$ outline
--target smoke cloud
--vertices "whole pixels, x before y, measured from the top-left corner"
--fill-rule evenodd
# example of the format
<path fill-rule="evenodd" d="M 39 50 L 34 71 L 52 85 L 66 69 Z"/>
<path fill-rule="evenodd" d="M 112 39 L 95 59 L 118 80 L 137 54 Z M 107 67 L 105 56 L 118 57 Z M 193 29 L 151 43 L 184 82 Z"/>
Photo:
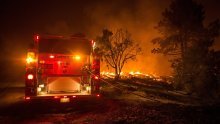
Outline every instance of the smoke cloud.
<path fill-rule="evenodd" d="M 151 51 L 154 47 L 151 42 L 152 39 L 159 35 L 157 31 L 154 28 L 158 22 L 161 16 L 161 12 L 168 6 L 169 2 L 161 2 L 153 0 L 147 1 L 138 1 L 133 4 L 132 3 L 132 7 L 119 5 L 124 3 L 119 3 L 116 5 L 113 3 L 98 3 L 91 7 L 86 8 L 86 10 L 88 17 L 91 22 L 90 28 L 88 28 L 88 34 L 92 37 L 99 35 L 101 35 L 103 28 L 107 28 L 113 31 L 119 28 L 127 29 L 132 35 L 133 40 L 139 43 L 143 50 L 143 54 L 137 57 L 137 60 L 132 62 L 128 62 L 125 66 L 123 70 L 124 72 L 135 71 L 140 71 L 146 73 L 151 73 L 161 75 L 171 75 L 171 69 L 166 57 L 159 55 L 152 54 Z M 103 65 L 101 70 L 107 70 L 107 68 Z M 120 6 L 122 7 L 116 7 Z"/>
<path fill-rule="evenodd" d="M 152 54 L 151 50 L 155 47 L 151 42 L 152 39 L 160 35 L 154 27 L 156 26 L 161 17 L 162 11 L 169 6 L 171 0 L 113 0 L 109 1 L 93 0 L 88 0 L 76 1 L 71 0 L 59 1 L 61 0 L 47 1 L 42 0 L 37 3 L 23 0 L 24 1 L 0 3 L 1 11 L 1 14 L 0 47 L 2 51 L 0 55 L 0 66 L 1 70 L 0 76 L 8 80 L 23 80 L 25 69 L 25 57 L 28 46 L 32 41 L 32 34 L 37 33 L 42 34 L 47 33 L 52 34 L 65 35 L 77 33 L 83 33 L 90 39 L 95 39 L 96 37 L 101 35 L 103 29 L 107 28 L 113 31 L 119 28 L 127 29 L 131 33 L 133 40 L 139 43 L 143 51 L 143 55 L 138 56 L 137 60 L 129 62 L 124 67 L 124 72 L 134 71 L 138 71 L 160 75 L 170 75 L 172 71 L 167 57 L 159 54 Z M 206 17 L 205 23 L 207 24 L 211 21 L 217 18 L 220 18 L 219 12 L 215 12 L 218 7 L 218 0 L 209 1 L 205 0 L 197 0 L 205 5 Z M 213 48 L 220 49 L 220 39 L 218 38 Z M 102 70 L 107 70 L 108 67 L 102 66 Z"/>

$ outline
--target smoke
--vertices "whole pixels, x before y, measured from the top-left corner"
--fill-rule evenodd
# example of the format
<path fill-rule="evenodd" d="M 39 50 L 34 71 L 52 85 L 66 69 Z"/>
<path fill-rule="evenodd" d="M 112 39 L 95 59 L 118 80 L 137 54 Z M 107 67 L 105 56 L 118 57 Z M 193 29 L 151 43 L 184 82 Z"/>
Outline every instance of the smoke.
<path fill-rule="evenodd" d="M 12 82 L 24 81 L 25 65 L 25 54 L 27 50 L 27 44 L 21 42 L 25 39 L 15 36 L 9 38 L 10 37 L 4 38 L 2 40 L 1 53 L 0 58 L 1 56 L 0 67 L 1 71 L 0 73 L 0 77 L 2 82 L 9 82 L 14 81 Z M 24 83 L 22 82 L 21 82 L 19 83 Z"/>
<path fill-rule="evenodd" d="M 137 61 L 128 62 L 125 66 L 123 71 L 139 71 L 147 73 L 152 73 L 160 75 L 170 75 L 172 72 L 167 57 L 159 54 L 152 54 L 151 51 L 154 47 L 150 40 L 160 35 L 154 28 L 161 18 L 162 11 L 169 6 L 171 0 L 113 0 L 109 1 L 93 0 L 71 1 L 65 0 L 66 1 L 54 0 L 53 2 L 41 0 L 39 3 L 28 1 L 20 1 L 15 3 L 7 2 L 3 4 L 0 4 L 2 10 L 1 17 L 0 45 L 1 51 L 0 58 L 1 56 L 0 63 L 1 71 L 0 75 L 3 79 L 14 80 L 18 80 L 23 79 L 25 68 L 25 58 L 28 44 L 32 42 L 32 35 L 35 33 L 44 34 L 44 33 L 64 35 L 76 33 L 83 33 L 90 39 L 95 39 L 96 37 L 101 35 L 103 29 L 107 28 L 113 31 L 119 28 L 127 29 L 132 35 L 133 40 L 139 43 L 143 50 L 143 55 L 138 56 Z M 216 1 L 197 0 L 202 2 L 202 4 L 207 4 L 206 13 L 207 23 L 218 17 L 220 17 L 218 12 L 213 13 L 219 4 L 215 4 Z M 217 42 L 216 48 L 220 49 L 220 42 Z M 105 70 L 107 67 L 103 66 L 101 70 Z"/>
<path fill-rule="evenodd" d="M 159 35 L 157 31 L 154 28 L 158 22 L 161 16 L 161 12 L 168 6 L 169 2 L 165 1 L 154 0 L 142 1 L 139 0 L 131 5 L 126 3 L 127 1 L 116 3 L 118 4 L 106 2 L 102 3 L 97 3 L 94 5 L 85 9 L 86 14 L 91 22 L 91 24 L 88 29 L 90 36 L 94 38 L 98 35 L 101 35 L 103 28 L 107 28 L 113 31 L 119 28 L 127 29 L 132 35 L 133 40 L 139 43 L 143 50 L 143 54 L 137 57 L 137 60 L 133 62 L 128 62 L 125 66 L 123 70 L 124 72 L 135 71 L 139 71 L 147 73 L 151 73 L 161 75 L 170 75 L 171 71 L 169 63 L 167 58 L 161 55 L 157 55 L 150 53 L 154 46 L 151 42 L 152 39 Z M 107 70 L 107 67 L 103 66 L 101 70 Z"/>
<path fill-rule="evenodd" d="M 151 51 L 154 47 L 151 40 L 159 35 L 157 31 L 154 28 L 158 22 L 161 17 L 161 12 L 169 5 L 169 1 L 151 0 L 146 1 L 144 0 L 118 0 L 116 1 L 97 1 L 87 3 L 89 4 L 84 4 L 82 11 L 77 14 L 71 15 L 74 20 L 66 20 L 62 18 L 46 25 L 44 32 L 51 34 L 57 34 L 66 35 L 80 32 L 85 34 L 89 39 L 94 39 L 101 34 L 103 29 L 106 28 L 115 31 L 120 28 L 127 30 L 131 33 L 133 40 L 139 43 L 143 50 L 143 54 L 137 57 L 137 60 L 133 62 L 132 61 L 127 63 L 126 64 L 123 71 L 125 72 L 134 71 L 139 71 L 147 73 L 152 73 L 160 75 L 170 75 L 171 71 L 169 63 L 167 58 L 161 55 L 156 54 L 152 54 Z M 62 16 L 67 15 L 67 11 L 64 10 Z M 106 70 L 108 68 L 102 65 L 102 70 Z"/>
<path fill-rule="evenodd" d="M 152 39 L 160 35 L 156 29 L 154 28 L 162 17 L 162 13 L 170 4 L 171 0 L 124 0 L 120 0 L 117 2 L 97 2 L 91 5 L 86 7 L 85 14 L 90 22 L 87 29 L 88 36 L 94 38 L 98 35 L 101 35 L 103 28 L 107 28 L 113 31 L 119 28 L 127 29 L 131 33 L 134 40 L 139 43 L 143 51 L 143 55 L 138 56 L 136 61 L 127 63 L 125 66 L 123 71 L 127 72 L 130 71 L 139 71 L 147 73 L 151 73 L 159 75 L 169 75 L 173 72 L 168 61 L 168 58 L 169 57 L 157 54 L 152 54 L 151 51 L 155 46 L 151 42 Z M 206 18 L 204 22 L 206 26 L 210 21 L 212 21 L 220 16 L 218 12 L 214 12 L 212 6 L 210 6 L 214 4 L 204 0 L 198 0 L 198 2 L 204 5 L 206 12 Z M 215 43 L 214 46 L 215 49 L 219 49 L 220 43 L 220 38 L 218 38 Z M 108 68 L 103 65 L 101 70 L 107 70 Z M 218 8 L 215 3 L 216 8 Z M 213 1 L 214 3 L 217 1 Z"/>
<path fill-rule="evenodd" d="M 51 24 L 45 27 L 45 32 L 47 32 L 49 34 L 67 35 L 70 34 L 70 29 L 68 25 L 65 21 L 58 21 L 53 24 Z"/>

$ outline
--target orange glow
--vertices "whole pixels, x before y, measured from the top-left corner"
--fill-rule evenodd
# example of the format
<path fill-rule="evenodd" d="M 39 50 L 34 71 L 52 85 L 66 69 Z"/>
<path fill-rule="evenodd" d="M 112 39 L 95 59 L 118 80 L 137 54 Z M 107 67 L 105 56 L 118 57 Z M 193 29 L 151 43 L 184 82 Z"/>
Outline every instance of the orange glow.
<path fill-rule="evenodd" d="M 28 63 L 29 64 L 35 61 L 33 58 L 29 57 L 26 59 L 27 64 Z"/>
<path fill-rule="evenodd" d="M 27 79 L 32 80 L 33 80 L 34 77 L 33 74 L 28 74 Z"/>
<path fill-rule="evenodd" d="M 80 60 L 82 58 L 78 55 L 76 55 L 73 57 L 77 60 Z"/>
<path fill-rule="evenodd" d="M 58 64 L 61 64 L 61 61 L 57 61 Z"/>
<path fill-rule="evenodd" d="M 44 63 L 46 62 L 42 60 L 38 63 L 44 64 L 42 63 Z"/>
<path fill-rule="evenodd" d="M 132 71 L 130 71 L 129 74 L 134 75 L 134 72 Z"/>
<path fill-rule="evenodd" d="M 27 55 L 27 59 L 26 60 L 27 64 L 29 64 L 35 62 L 35 53 L 33 52 L 28 52 Z"/>
<path fill-rule="evenodd" d="M 74 98 L 76 98 L 76 96 L 71 96 Z"/>
<path fill-rule="evenodd" d="M 129 78 L 130 76 L 139 77 L 143 77 L 141 78 L 145 77 L 150 78 L 157 80 L 161 80 L 160 77 L 161 76 L 159 76 L 154 73 L 145 73 L 138 71 L 131 71 L 129 72 L 121 72 L 121 77 L 124 78 Z M 115 74 L 112 72 L 102 71 L 104 72 L 100 72 L 101 76 L 103 76 L 104 78 L 108 78 L 106 77 L 110 78 L 114 78 Z"/>
<path fill-rule="evenodd" d="M 141 74 L 143 74 L 138 71 L 134 74 Z"/>

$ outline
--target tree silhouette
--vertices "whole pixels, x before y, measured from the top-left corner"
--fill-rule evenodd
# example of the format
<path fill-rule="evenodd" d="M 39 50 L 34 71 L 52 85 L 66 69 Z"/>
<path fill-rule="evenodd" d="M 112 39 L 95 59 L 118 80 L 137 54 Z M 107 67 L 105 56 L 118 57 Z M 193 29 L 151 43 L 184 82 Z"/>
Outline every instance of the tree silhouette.
<path fill-rule="evenodd" d="M 203 29 L 204 11 L 202 6 L 196 3 L 191 0 L 173 0 L 168 9 L 165 9 L 165 10 L 162 14 L 163 17 L 156 27 L 156 28 L 162 35 L 162 37 L 158 37 L 152 40 L 154 41 L 151 41 L 155 44 L 159 44 L 159 48 L 156 48 L 151 51 L 154 53 L 162 53 L 166 55 L 174 55 L 183 58 L 189 44 L 194 40 L 196 40 L 199 34 Z"/>
<path fill-rule="evenodd" d="M 102 56 L 105 62 L 112 67 L 115 71 L 115 78 L 116 80 L 120 78 L 120 75 L 123 68 L 125 64 L 126 63 L 130 60 L 135 60 L 137 55 L 141 54 L 141 50 L 140 46 L 131 39 L 131 34 L 127 31 L 120 29 L 119 29 L 114 33 L 111 31 L 107 29 L 104 29 L 103 32 L 102 36 L 97 37 L 98 50 Z"/>
<path fill-rule="evenodd" d="M 216 52 L 210 49 L 215 39 L 219 33 L 219 26 L 220 28 L 219 20 L 214 21 L 205 27 L 203 23 L 205 15 L 205 12 L 202 5 L 192 0 L 173 0 L 168 9 L 166 9 L 162 14 L 163 17 L 156 27 L 156 29 L 160 32 L 161 36 L 156 38 L 152 40 L 153 44 L 159 45 L 159 47 L 152 50 L 153 53 L 160 53 L 171 56 L 172 59 L 170 61 L 174 70 L 174 75 L 177 88 L 185 89 L 191 92 L 198 90 L 205 91 L 204 89 L 207 85 L 211 86 L 214 81 L 216 85 L 216 78 L 218 77 L 214 76 L 214 72 L 210 72 L 215 68 L 210 65 L 215 65 L 218 63 L 209 63 L 216 57 Z"/>

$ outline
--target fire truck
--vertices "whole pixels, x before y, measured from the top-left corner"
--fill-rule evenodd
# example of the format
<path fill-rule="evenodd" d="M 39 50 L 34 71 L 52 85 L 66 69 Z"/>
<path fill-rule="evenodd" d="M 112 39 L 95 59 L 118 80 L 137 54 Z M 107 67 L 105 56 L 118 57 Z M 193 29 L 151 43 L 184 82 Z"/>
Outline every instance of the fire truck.
<path fill-rule="evenodd" d="M 93 40 L 89 40 L 82 35 L 73 35 L 68 37 L 64 36 L 50 35 L 42 35 L 36 34 L 33 39 L 34 41 L 30 47 L 27 52 L 26 64 L 25 83 L 25 100 L 36 99 L 41 98 L 58 99 L 62 102 L 69 102 L 73 99 L 86 96 L 90 97 L 99 97 L 100 81 L 100 59 L 98 54 L 94 52 L 95 43 Z"/>

